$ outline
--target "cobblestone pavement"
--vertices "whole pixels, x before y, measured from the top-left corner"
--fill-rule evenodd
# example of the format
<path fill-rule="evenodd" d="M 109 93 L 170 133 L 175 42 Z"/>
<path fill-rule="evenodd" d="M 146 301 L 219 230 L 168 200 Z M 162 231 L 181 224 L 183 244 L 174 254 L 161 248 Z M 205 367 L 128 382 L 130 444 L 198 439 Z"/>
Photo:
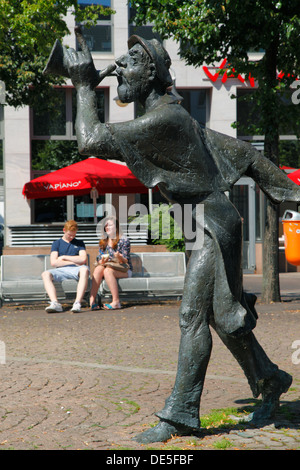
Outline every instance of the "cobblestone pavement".
<path fill-rule="evenodd" d="M 166 443 L 156 443 L 149 446 L 139 444 L 132 439 L 135 435 L 156 422 L 155 412 L 161 409 L 173 386 L 175 375 L 180 334 L 178 324 L 179 302 L 165 302 L 139 305 L 129 304 L 114 312 L 103 311 L 95 312 L 85 309 L 80 314 L 72 314 L 68 306 L 63 313 L 47 315 L 43 307 L 4 306 L 0 311 L 0 346 L 5 344 L 5 356 L 0 354 L 0 422 L 0 449 L 31 450 L 71 450 L 88 449 L 116 451 L 121 450 L 186 450 L 190 451 L 223 449 L 258 450 L 285 450 L 300 449 L 300 351 L 300 309 L 300 276 L 299 281 L 299 294 L 286 292 L 282 303 L 265 305 L 258 301 L 257 307 L 259 319 L 255 334 L 269 356 L 281 368 L 293 375 L 293 383 L 289 391 L 282 396 L 281 407 L 274 420 L 258 428 L 237 423 L 225 428 L 204 428 L 199 437 L 186 436 L 172 439 Z M 213 331 L 213 350 L 202 397 L 200 415 L 204 416 L 214 409 L 254 407 L 258 400 L 253 399 L 248 385 L 240 368 Z"/>

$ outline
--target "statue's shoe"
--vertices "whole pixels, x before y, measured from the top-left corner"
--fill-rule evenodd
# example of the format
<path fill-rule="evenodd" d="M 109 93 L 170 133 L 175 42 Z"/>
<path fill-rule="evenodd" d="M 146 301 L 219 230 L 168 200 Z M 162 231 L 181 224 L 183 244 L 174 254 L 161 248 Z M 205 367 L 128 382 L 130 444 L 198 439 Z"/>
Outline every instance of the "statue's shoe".
<path fill-rule="evenodd" d="M 147 444 L 155 442 L 165 442 L 175 436 L 184 436 L 184 435 L 188 436 L 193 434 L 195 435 L 199 431 L 186 427 L 176 426 L 164 421 L 160 421 L 156 426 L 145 431 L 137 435 L 132 439 L 142 444 Z"/>
<path fill-rule="evenodd" d="M 278 370 L 276 374 L 269 379 L 265 380 L 262 386 L 262 404 L 260 408 L 249 415 L 247 420 L 254 424 L 259 422 L 268 420 L 273 417 L 275 413 L 279 406 L 279 401 L 280 397 L 283 393 L 287 392 L 292 382 L 292 376 L 282 370 Z"/>

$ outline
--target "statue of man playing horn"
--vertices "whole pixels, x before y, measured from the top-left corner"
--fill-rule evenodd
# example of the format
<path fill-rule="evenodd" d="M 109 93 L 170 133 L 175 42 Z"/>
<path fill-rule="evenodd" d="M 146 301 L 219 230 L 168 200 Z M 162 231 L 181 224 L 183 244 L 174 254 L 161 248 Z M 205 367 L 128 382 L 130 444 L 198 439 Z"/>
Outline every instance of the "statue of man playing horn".
<path fill-rule="evenodd" d="M 270 418 L 278 408 L 280 395 L 288 390 L 293 378 L 271 361 L 259 344 L 252 331 L 258 318 L 254 307 L 256 296 L 244 292 L 242 280 L 242 223 L 240 215 L 225 193 L 231 189 L 236 181 L 243 175 L 251 177 L 274 203 L 286 201 L 300 201 L 300 190 L 280 170 L 248 143 L 201 127 L 179 103 L 178 98 L 170 90 L 172 83 L 170 72 L 171 59 L 161 43 L 154 39 L 147 40 L 135 35 L 128 39 L 128 51 L 101 73 L 96 70 L 89 50 L 79 28 L 75 31 L 82 50 L 63 49 L 64 66 L 77 92 L 77 106 L 76 129 L 79 152 L 84 155 L 98 155 L 102 158 L 111 158 L 126 162 L 129 168 L 142 183 L 150 188 L 157 185 L 162 195 L 169 201 L 180 205 L 191 204 L 193 221 L 197 225 L 203 222 L 198 219 L 197 206 L 201 203 L 204 207 L 204 241 L 200 247 L 196 245 L 187 252 L 188 260 L 183 296 L 180 308 L 180 322 L 181 336 L 177 374 L 174 387 L 162 410 L 156 413 L 159 418 L 159 424 L 134 437 L 139 443 L 147 443 L 168 440 L 173 435 L 190 435 L 200 430 L 199 408 L 204 381 L 212 347 L 210 326 L 214 329 L 242 367 L 255 398 L 262 394 L 262 405 L 251 417 L 253 422 Z M 95 88 L 106 76 L 114 74 L 118 81 L 118 97 L 124 103 L 139 102 L 144 108 L 146 114 L 130 121 L 118 123 L 100 123 L 97 113 Z"/>

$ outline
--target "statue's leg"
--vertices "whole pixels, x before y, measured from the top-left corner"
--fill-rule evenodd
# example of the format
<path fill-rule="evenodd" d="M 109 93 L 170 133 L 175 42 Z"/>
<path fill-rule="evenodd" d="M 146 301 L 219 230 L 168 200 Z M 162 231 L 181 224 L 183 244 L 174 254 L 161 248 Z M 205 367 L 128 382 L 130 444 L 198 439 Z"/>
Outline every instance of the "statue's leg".
<path fill-rule="evenodd" d="M 184 291 L 180 312 L 180 319 L 181 337 L 176 380 L 172 393 L 166 401 L 164 409 L 157 414 L 161 421 L 157 426 L 142 433 L 135 438 L 138 442 L 145 443 L 164 441 L 177 434 L 190 435 L 200 428 L 199 412 L 200 400 L 207 368 L 210 357 L 212 345 L 211 334 L 209 326 L 209 317 L 212 312 L 212 302 L 214 283 L 213 243 L 210 237 L 206 235 L 203 249 L 192 252 L 187 269 Z"/>
<path fill-rule="evenodd" d="M 274 414 L 279 405 L 279 399 L 282 393 L 286 393 L 292 382 L 292 377 L 285 372 L 278 369 L 278 366 L 271 361 L 257 340 L 252 332 L 236 338 L 225 335 L 222 331 L 218 330 L 218 327 L 212 324 L 215 329 L 222 340 L 239 363 L 243 370 L 247 378 L 254 397 L 258 397 L 262 393 L 262 404 L 260 408 L 249 417 L 254 422 L 256 421 L 270 419 Z"/>

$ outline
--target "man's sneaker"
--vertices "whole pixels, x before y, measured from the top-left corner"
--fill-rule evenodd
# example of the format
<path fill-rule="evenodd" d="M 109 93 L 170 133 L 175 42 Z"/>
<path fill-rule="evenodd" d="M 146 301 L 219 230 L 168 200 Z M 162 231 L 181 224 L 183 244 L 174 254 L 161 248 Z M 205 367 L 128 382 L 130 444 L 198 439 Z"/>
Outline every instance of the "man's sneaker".
<path fill-rule="evenodd" d="M 47 313 L 51 313 L 62 312 L 63 310 L 62 305 L 56 301 L 55 302 L 51 302 L 49 306 L 45 309 Z"/>
<path fill-rule="evenodd" d="M 81 303 L 77 301 L 75 301 L 72 307 L 71 311 L 75 313 L 79 313 L 81 310 Z"/>

